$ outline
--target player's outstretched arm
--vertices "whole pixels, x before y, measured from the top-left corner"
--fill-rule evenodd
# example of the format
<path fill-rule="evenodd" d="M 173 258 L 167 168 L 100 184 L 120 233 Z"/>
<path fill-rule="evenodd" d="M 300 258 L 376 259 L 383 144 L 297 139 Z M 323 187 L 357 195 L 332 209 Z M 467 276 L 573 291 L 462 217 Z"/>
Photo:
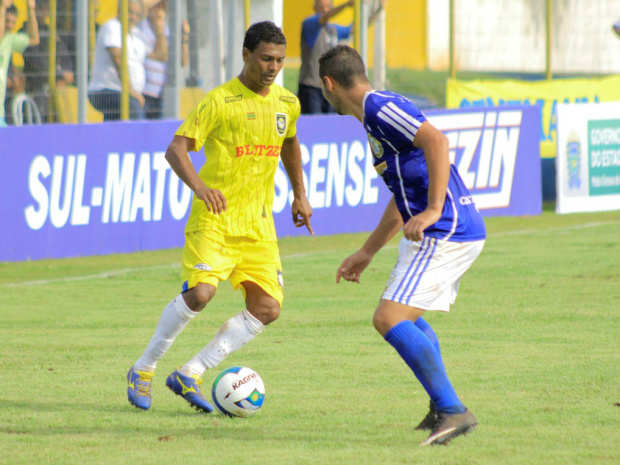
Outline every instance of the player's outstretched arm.
<path fill-rule="evenodd" d="M 402 216 L 398 210 L 394 197 L 392 197 L 387 206 L 378 225 L 368 238 L 362 248 L 344 260 L 338 269 L 337 273 L 336 282 L 339 283 L 341 278 L 353 282 L 360 282 L 362 272 L 367 268 L 375 254 L 402 228 L 403 224 Z"/>
<path fill-rule="evenodd" d="M 307 198 L 303 178 L 303 174 L 301 156 L 301 151 L 297 137 L 295 136 L 284 140 L 281 151 L 281 159 L 292 187 L 294 198 L 292 205 L 292 215 L 294 224 L 298 227 L 306 226 L 309 232 L 313 235 L 314 233 L 310 221 L 312 214 L 312 208 Z"/>
<path fill-rule="evenodd" d="M 226 210 L 227 206 L 225 196 L 218 190 L 207 187 L 196 172 L 189 156 L 189 151 L 193 149 L 194 145 L 194 140 L 181 136 L 175 135 L 166 152 L 165 157 L 173 170 L 177 175 L 196 195 L 200 199 L 204 201 L 209 211 L 219 214 Z"/>

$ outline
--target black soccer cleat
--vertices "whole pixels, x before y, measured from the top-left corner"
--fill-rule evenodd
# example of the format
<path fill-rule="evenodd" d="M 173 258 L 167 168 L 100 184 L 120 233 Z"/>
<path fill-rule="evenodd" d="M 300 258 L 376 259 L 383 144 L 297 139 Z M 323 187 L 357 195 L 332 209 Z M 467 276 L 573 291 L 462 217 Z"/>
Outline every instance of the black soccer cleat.
<path fill-rule="evenodd" d="M 436 409 L 430 409 L 426 416 L 424 418 L 415 428 L 415 430 L 420 431 L 432 431 L 436 426 L 439 420 L 438 413 Z"/>
<path fill-rule="evenodd" d="M 430 445 L 447 445 L 453 439 L 459 436 L 473 431 L 478 424 L 477 420 L 473 413 L 467 408 L 464 414 L 452 414 L 438 413 L 438 421 L 430 436 L 420 444 L 425 446 Z"/>

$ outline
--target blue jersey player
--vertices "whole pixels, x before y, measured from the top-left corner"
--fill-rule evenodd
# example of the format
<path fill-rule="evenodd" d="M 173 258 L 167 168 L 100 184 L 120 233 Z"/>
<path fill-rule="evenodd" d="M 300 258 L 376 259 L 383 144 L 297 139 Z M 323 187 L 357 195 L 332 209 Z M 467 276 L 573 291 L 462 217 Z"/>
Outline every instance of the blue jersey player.
<path fill-rule="evenodd" d="M 404 236 L 399 247 L 399 256 L 373 318 L 374 327 L 395 349 L 411 369 L 430 397 L 430 411 L 416 429 L 431 431 L 423 445 L 447 444 L 451 439 L 474 430 L 477 424 L 474 414 L 462 404 L 446 374 L 437 337 L 430 325 L 421 316 L 427 311 L 448 311 L 456 296 L 461 278 L 481 252 L 486 235 L 484 222 L 455 167 L 450 162 L 447 138 L 427 121 L 423 113 L 410 100 L 391 92 L 374 91 L 367 78 L 363 61 L 355 50 L 347 46 L 337 46 L 320 56 L 319 71 L 323 93 L 339 114 L 355 116 L 366 129 L 374 158 L 374 166 L 393 194 L 378 225 L 361 248 L 342 262 L 337 272 L 337 283 L 342 279 L 359 283 L 361 275 L 377 252 L 403 228 Z"/>

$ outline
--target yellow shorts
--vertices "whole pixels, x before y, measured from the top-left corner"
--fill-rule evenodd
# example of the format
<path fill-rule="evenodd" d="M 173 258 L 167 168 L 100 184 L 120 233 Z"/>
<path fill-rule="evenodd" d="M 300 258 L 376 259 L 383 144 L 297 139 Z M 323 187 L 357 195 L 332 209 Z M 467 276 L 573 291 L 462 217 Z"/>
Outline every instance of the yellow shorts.
<path fill-rule="evenodd" d="M 185 243 L 182 255 L 182 278 L 184 291 L 195 287 L 197 283 L 205 283 L 210 284 L 217 288 L 220 281 L 229 280 L 235 289 L 241 288 L 245 297 L 245 290 L 241 284 L 244 280 L 256 283 L 268 294 L 277 300 L 282 307 L 283 297 L 283 284 L 282 269 L 277 242 L 258 241 L 242 237 L 229 237 L 210 231 L 196 231 L 185 234 Z"/>

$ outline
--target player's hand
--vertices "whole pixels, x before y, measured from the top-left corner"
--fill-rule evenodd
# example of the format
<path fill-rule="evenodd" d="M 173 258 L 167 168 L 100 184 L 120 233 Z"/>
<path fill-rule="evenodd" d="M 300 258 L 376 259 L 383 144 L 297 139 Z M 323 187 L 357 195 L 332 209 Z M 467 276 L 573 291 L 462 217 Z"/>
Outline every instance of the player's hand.
<path fill-rule="evenodd" d="M 195 193 L 197 197 L 204 201 L 208 211 L 216 214 L 220 214 L 227 209 L 227 205 L 226 200 L 224 196 L 221 191 L 204 186 L 196 191 Z"/>
<path fill-rule="evenodd" d="M 441 212 L 439 211 L 428 209 L 410 218 L 404 226 L 403 230 L 405 238 L 412 241 L 422 241 L 424 237 L 424 230 L 438 221 L 441 216 Z"/>
<path fill-rule="evenodd" d="M 292 215 L 293 221 L 296 227 L 301 227 L 305 225 L 310 233 L 310 234 L 314 235 L 313 229 L 310 222 L 310 218 L 312 215 L 312 208 L 308 200 L 304 195 L 302 197 L 294 199 L 292 203 Z"/>
<path fill-rule="evenodd" d="M 372 259 L 372 256 L 362 250 L 359 250 L 347 258 L 346 258 L 338 268 L 336 279 L 336 282 L 339 283 L 341 278 L 347 281 L 360 283 L 362 273 L 370 263 Z"/>

